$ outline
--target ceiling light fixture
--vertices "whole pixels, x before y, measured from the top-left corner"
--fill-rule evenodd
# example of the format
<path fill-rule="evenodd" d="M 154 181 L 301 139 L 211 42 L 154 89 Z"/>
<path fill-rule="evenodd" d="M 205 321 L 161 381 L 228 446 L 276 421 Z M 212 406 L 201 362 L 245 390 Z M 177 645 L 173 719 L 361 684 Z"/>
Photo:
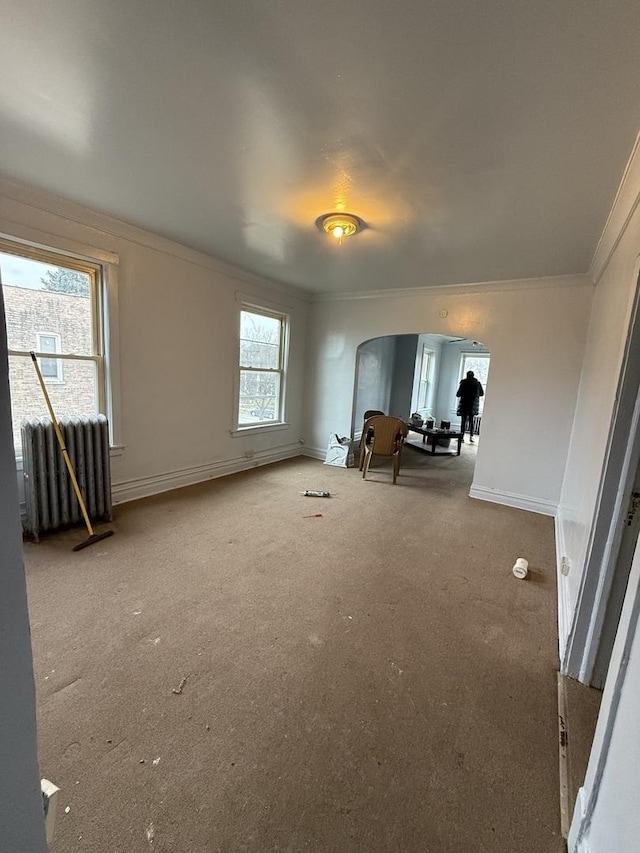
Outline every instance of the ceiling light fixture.
<path fill-rule="evenodd" d="M 345 213 L 333 213 L 320 216 L 316 221 L 318 228 L 335 238 L 340 245 L 344 238 L 354 235 L 362 228 L 364 223 L 359 217 Z"/>

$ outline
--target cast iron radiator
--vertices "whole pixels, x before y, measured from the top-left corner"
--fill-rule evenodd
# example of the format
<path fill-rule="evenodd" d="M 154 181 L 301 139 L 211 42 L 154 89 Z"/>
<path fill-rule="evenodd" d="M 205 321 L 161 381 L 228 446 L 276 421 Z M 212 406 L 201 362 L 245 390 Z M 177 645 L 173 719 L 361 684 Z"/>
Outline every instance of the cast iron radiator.
<path fill-rule="evenodd" d="M 23 419 L 21 426 L 25 495 L 25 515 L 22 526 L 29 537 L 38 542 L 41 533 L 83 522 L 83 517 L 50 418 Z M 104 415 L 97 415 L 63 418 L 58 422 L 91 520 L 111 520 L 111 488 L 108 421 Z"/>
<path fill-rule="evenodd" d="M 481 421 L 482 415 L 473 415 L 473 434 L 476 435 L 480 434 Z"/>

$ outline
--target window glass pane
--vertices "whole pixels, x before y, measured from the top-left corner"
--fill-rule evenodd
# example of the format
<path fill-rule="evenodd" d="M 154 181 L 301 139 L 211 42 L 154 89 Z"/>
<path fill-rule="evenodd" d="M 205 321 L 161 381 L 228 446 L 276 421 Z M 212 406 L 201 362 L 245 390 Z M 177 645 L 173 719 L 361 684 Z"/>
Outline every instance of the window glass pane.
<path fill-rule="evenodd" d="M 473 371 L 477 379 L 485 386 L 488 378 L 490 360 L 490 356 L 470 355 L 463 356 L 462 377 L 466 376 L 467 371 Z"/>
<path fill-rule="evenodd" d="M 94 355 L 91 275 L 48 263 L 0 252 L 0 273 L 5 304 L 8 344 L 10 349 L 30 351 L 38 348 L 38 334 L 45 333 L 59 335 L 64 346 L 63 352 L 69 354 Z"/>
<path fill-rule="evenodd" d="M 431 353 L 424 348 L 423 353 L 421 369 L 421 381 L 426 381 L 429 377 L 429 373 L 430 361 Z"/>
<path fill-rule="evenodd" d="M 249 367 L 271 369 L 278 369 L 279 365 L 279 345 L 253 341 L 241 340 L 240 345 L 240 364 L 244 367 Z"/>
<path fill-rule="evenodd" d="M 418 392 L 417 409 L 425 409 L 427 406 L 427 400 L 431 369 L 431 362 L 432 352 L 424 346 L 422 354 Z"/>
<path fill-rule="evenodd" d="M 239 423 L 244 424 L 261 422 L 279 419 L 280 373 L 267 373 L 258 371 L 240 370 L 239 418 Z"/>
<path fill-rule="evenodd" d="M 53 335 L 39 335 L 39 341 L 37 347 L 38 351 L 49 353 L 57 353 L 57 338 Z"/>
<path fill-rule="evenodd" d="M 245 367 L 250 367 L 272 369 L 280 369 L 281 319 L 242 311 L 241 316 L 240 343 L 240 366 Z"/>
<path fill-rule="evenodd" d="M 59 378 L 61 364 L 61 360 L 50 358 L 40 358 L 40 367 L 43 378 Z"/>
<path fill-rule="evenodd" d="M 58 359 L 40 357 L 39 362 L 40 369 L 44 378 L 62 380 L 62 360 Z M 60 351 L 59 342 L 59 338 L 55 335 L 38 335 L 37 351 L 42 352 L 55 353 Z"/>
<path fill-rule="evenodd" d="M 55 414 L 59 418 L 69 414 L 74 416 L 98 413 L 97 367 L 94 361 L 65 360 L 64 367 L 63 381 L 55 384 L 46 384 Z M 11 391 L 11 405 L 14 442 L 17 452 L 21 453 L 20 427 L 23 418 L 49 416 L 45 401 L 31 358 L 20 356 L 9 356 L 9 375 Z M 50 359 L 58 365 L 61 359 Z"/>

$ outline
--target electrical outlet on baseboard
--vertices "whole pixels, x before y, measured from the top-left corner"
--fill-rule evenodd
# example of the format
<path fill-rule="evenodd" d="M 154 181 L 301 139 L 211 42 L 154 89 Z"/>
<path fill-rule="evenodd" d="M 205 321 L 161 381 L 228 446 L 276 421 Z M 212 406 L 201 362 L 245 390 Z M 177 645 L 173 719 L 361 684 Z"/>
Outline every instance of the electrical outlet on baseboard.
<path fill-rule="evenodd" d="M 562 575 L 567 576 L 570 570 L 570 560 L 566 557 L 562 557 L 561 564 L 560 568 Z"/>
<path fill-rule="evenodd" d="M 47 844 L 52 844 L 54 838 L 55 826 L 57 812 L 59 788 L 49 780 L 45 779 L 41 779 L 41 787 L 45 820 L 45 827 Z"/>

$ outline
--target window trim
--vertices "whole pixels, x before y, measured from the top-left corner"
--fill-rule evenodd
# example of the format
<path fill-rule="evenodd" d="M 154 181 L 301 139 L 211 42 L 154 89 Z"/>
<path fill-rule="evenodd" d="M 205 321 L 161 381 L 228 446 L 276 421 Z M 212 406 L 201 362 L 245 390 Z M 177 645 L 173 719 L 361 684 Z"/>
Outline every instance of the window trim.
<path fill-rule="evenodd" d="M 118 317 L 119 313 L 118 284 L 119 256 L 96 247 L 92 247 L 47 234 L 47 244 L 24 237 L 0 232 L 0 252 L 11 254 L 87 273 L 91 276 L 95 309 L 92 320 L 94 340 L 100 347 L 100 359 L 98 363 L 98 384 L 99 408 L 108 418 L 110 430 L 110 456 L 121 456 L 125 449 L 122 432 L 120 365 Z M 96 361 L 96 356 L 60 354 L 55 358 L 64 359 Z M 23 351 L 9 350 L 9 355 L 24 355 Z M 17 462 L 20 469 L 22 458 L 18 458 Z M 48 355 L 36 352 L 36 356 Z"/>
<path fill-rule="evenodd" d="M 416 410 L 427 409 L 427 400 L 430 386 L 433 384 L 432 375 L 435 356 L 435 350 L 430 347 L 426 344 L 423 344 L 419 375 L 418 376 L 417 401 Z M 424 400 L 421 405 L 421 389 L 424 383 Z M 427 362 L 427 366 L 425 378 L 423 378 L 425 357 Z"/>
<path fill-rule="evenodd" d="M 275 307 L 266 307 L 257 302 L 243 300 L 239 303 L 237 330 L 236 364 L 234 388 L 233 424 L 229 434 L 233 436 L 280 430 L 289 427 L 286 417 L 287 405 L 287 380 L 289 353 L 290 325 L 290 315 L 285 311 L 279 310 Z M 241 341 L 241 325 L 243 312 L 280 320 L 279 369 L 265 368 L 245 367 L 240 363 Z M 280 377 L 280 386 L 278 410 L 278 418 L 260 422 L 241 423 L 239 418 L 240 392 L 240 378 L 243 370 L 271 373 L 277 373 Z"/>

